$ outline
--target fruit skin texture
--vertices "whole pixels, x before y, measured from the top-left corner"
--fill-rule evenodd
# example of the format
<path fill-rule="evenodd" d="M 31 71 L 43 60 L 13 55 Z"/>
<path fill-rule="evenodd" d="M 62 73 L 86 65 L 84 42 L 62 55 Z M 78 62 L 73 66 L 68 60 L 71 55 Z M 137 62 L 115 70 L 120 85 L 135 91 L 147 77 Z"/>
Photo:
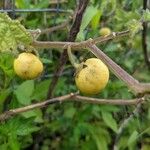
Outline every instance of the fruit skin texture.
<path fill-rule="evenodd" d="M 111 34 L 111 30 L 107 27 L 104 27 L 100 29 L 100 35 L 102 36 L 106 36 L 110 34 Z"/>
<path fill-rule="evenodd" d="M 97 94 L 103 89 L 104 89 L 108 82 L 109 78 L 109 71 L 107 67 L 100 59 L 95 58 L 91 58 L 87 60 L 86 60 L 84 64 L 85 67 L 84 67 L 76 73 L 75 79 L 76 85 L 81 92 L 81 93 L 89 95 Z"/>
<path fill-rule="evenodd" d="M 18 59 L 17 57 L 14 61 L 14 69 L 17 75 L 22 78 L 25 79 L 33 79 L 39 76 L 43 70 L 43 65 L 41 61 L 40 61 L 38 57 L 31 53 L 27 53 L 26 52 L 19 54 Z"/>

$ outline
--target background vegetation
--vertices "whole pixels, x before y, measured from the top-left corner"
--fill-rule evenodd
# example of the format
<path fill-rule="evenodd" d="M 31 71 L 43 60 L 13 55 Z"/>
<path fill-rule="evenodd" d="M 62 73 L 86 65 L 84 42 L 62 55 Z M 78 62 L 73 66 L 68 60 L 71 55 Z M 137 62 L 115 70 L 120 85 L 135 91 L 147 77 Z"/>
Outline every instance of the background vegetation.
<path fill-rule="evenodd" d="M 114 106 L 90 104 L 74 102 L 52 104 L 43 110 L 37 109 L 26 112 L 16 116 L 0 124 L 0 150 L 17 150 L 24 149 L 45 150 L 52 149 L 57 150 L 61 149 L 66 150 L 74 149 L 87 150 L 108 150 L 112 149 L 118 128 L 121 122 L 131 114 L 135 106 L 130 107 L 124 106 Z M 40 58 L 44 64 L 44 72 L 37 80 L 23 80 L 17 77 L 13 70 L 13 63 L 14 57 L 9 53 L 0 53 L 0 112 L 10 109 L 28 105 L 35 102 L 43 101 L 47 99 L 48 88 L 59 59 L 61 51 L 58 49 L 39 49 Z M 113 0 L 109 1 L 103 0 L 91 0 L 85 12 L 82 22 L 79 34 L 78 35 L 76 41 L 81 41 L 92 37 L 92 38 L 100 36 L 98 31 L 103 27 L 108 27 L 115 32 L 128 29 L 130 22 L 134 19 L 140 19 L 142 15 L 143 3 L 142 1 L 134 0 Z M 145 62 L 142 47 L 142 31 L 133 36 L 121 38 L 104 43 L 99 46 L 106 54 L 134 77 L 139 80 L 145 82 L 150 82 L 150 72 Z M 28 29 L 44 29 L 58 25 L 66 21 L 76 8 L 77 1 L 68 0 L 67 2 L 52 4 L 50 0 L 16 0 L 15 6 L 20 9 L 47 8 L 56 8 L 70 11 L 68 13 L 52 12 L 30 13 L 16 13 L 15 18 L 19 19 L 24 26 Z M 150 110 L 148 102 L 147 105 L 144 105 L 139 115 L 134 118 L 128 125 L 123 132 L 118 145 L 120 150 L 133 150 L 137 149 L 146 150 L 150 150 Z M 118 98 L 131 99 L 135 97 L 124 84 L 111 73 L 109 82 L 106 88 L 99 94 L 94 97 L 112 99 Z M 54 92 L 54 97 L 77 91 L 73 75 L 75 71 L 70 62 L 66 63 L 63 73 L 59 79 L 57 86 Z M 72 22 L 70 21 L 65 28 L 46 34 L 42 34 L 38 40 L 53 41 L 67 41 L 68 28 L 69 30 Z M 94 57 L 89 51 L 81 50 L 75 54 L 80 61 L 85 60 L 90 57 Z M 150 36 L 147 36 L 147 41 L 150 41 Z M 150 49 L 150 44 L 147 42 L 148 49 Z M 148 30 L 147 35 L 150 35 L 150 30 Z"/>

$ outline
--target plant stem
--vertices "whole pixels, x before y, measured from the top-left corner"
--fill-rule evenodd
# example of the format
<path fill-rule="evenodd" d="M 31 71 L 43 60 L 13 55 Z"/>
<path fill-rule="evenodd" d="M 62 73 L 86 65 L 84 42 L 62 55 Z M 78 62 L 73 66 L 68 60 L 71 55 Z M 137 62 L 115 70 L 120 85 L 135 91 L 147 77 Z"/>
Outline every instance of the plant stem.
<path fill-rule="evenodd" d="M 79 67 L 79 63 L 78 65 L 75 60 L 75 56 L 72 54 L 71 50 L 71 46 L 69 45 L 67 49 L 69 59 L 73 67 L 76 69 Z"/>
<path fill-rule="evenodd" d="M 147 45 L 147 32 L 148 24 L 147 26 L 148 23 L 144 21 L 143 24 L 142 39 L 143 55 L 144 53 L 145 63 L 146 63 L 149 70 L 150 70 L 150 59 L 148 54 Z M 146 10 L 147 8 L 147 0 L 143 0 L 143 10 Z"/>
<path fill-rule="evenodd" d="M 32 43 L 32 47 L 33 46 L 37 48 L 54 48 L 61 49 L 65 48 L 69 45 L 71 46 L 72 50 L 78 50 L 86 48 L 87 45 L 90 41 L 91 43 L 91 40 L 85 40 L 87 41 L 77 42 L 62 42 L 58 41 L 54 42 L 48 41 L 35 41 Z M 129 30 L 125 30 L 125 31 L 118 32 L 114 32 L 111 34 L 105 37 L 98 37 L 94 39 L 92 39 L 92 42 L 93 44 L 97 44 L 106 42 L 110 40 L 122 37 L 129 35 Z"/>
<path fill-rule="evenodd" d="M 24 112 L 29 111 L 36 108 L 42 108 L 52 104 L 65 102 L 66 101 L 71 101 L 84 102 L 94 104 L 98 104 L 103 105 L 101 104 L 114 105 L 122 105 L 120 106 L 129 105 L 136 105 L 141 103 L 148 97 L 144 97 L 132 99 L 128 100 L 129 99 L 101 99 L 88 97 L 77 95 L 79 93 L 72 93 L 58 97 L 49 99 L 45 101 L 36 103 L 37 104 L 33 104 L 26 106 L 14 109 L 9 110 L 4 112 L 5 113 L 0 114 L 0 121 L 3 121 L 11 117 Z"/>
<path fill-rule="evenodd" d="M 135 79 L 130 75 L 123 69 L 110 58 L 95 45 L 91 44 L 88 44 L 88 47 L 93 54 L 98 58 L 102 60 L 118 78 L 124 82 L 135 94 L 140 94 L 148 91 L 149 93 L 150 91 L 150 84 L 145 85 L 141 83 L 141 85 L 138 80 Z"/>

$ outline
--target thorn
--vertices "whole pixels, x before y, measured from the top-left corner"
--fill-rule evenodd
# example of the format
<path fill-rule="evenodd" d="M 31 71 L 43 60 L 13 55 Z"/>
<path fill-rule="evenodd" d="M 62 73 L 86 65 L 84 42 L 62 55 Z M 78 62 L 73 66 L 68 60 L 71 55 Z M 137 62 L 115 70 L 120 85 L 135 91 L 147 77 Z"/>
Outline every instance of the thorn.
<path fill-rule="evenodd" d="M 116 37 L 116 33 L 114 32 L 112 32 L 112 34 L 115 38 Z"/>

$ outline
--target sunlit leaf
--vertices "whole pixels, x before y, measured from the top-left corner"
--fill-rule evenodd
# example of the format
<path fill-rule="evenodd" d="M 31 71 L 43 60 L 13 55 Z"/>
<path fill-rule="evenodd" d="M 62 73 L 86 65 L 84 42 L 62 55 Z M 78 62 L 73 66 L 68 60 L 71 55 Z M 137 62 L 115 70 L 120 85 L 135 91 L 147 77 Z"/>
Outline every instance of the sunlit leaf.
<path fill-rule="evenodd" d="M 92 6 L 87 7 L 87 8 L 84 14 L 81 24 L 80 28 L 80 32 L 78 34 L 77 39 L 81 40 L 85 39 L 82 37 L 84 37 L 83 32 L 88 25 L 92 19 L 96 14 L 98 11 L 99 10 L 95 7 L 91 5 Z"/>
<path fill-rule="evenodd" d="M 24 45 L 29 45 L 32 41 L 33 40 L 31 34 L 25 29 L 23 25 L 21 25 L 19 21 L 15 20 L 11 20 L 8 15 L 4 13 L 0 13 L 0 52 L 7 51 L 14 51 L 12 50 L 16 51 L 19 44 Z"/>
<path fill-rule="evenodd" d="M 104 121 L 107 125 L 109 127 L 115 132 L 117 132 L 117 124 L 111 113 L 106 112 L 102 112 L 102 116 Z"/>
<path fill-rule="evenodd" d="M 91 23 L 92 29 L 95 29 L 99 26 L 100 22 L 99 21 L 102 14 L 101 15 L 101 11 L 97 11 L 96 15 L 92 18 Z"/>
<path fill-rule="evenodd" d="M 138 134 L 138 132 L 137 131 L 133 131 L 133 132 L 130 136 L 128 140 L 128 145 L 130 145 L 137 140 Z"/>

